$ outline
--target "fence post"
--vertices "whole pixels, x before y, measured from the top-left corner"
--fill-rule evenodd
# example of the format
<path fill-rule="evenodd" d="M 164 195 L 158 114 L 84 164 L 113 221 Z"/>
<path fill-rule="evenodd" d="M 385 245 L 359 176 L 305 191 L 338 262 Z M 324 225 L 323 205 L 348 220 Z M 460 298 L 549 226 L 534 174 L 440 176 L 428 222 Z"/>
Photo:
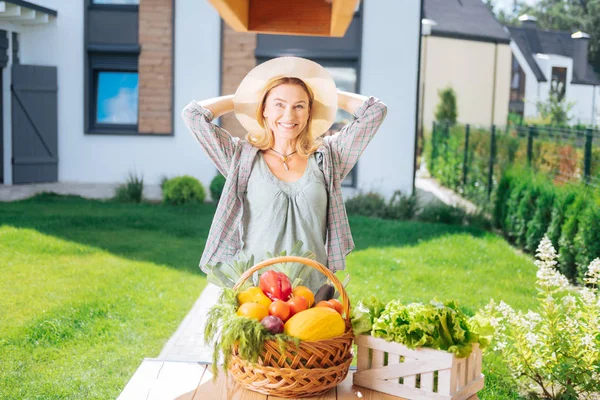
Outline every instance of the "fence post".
<path fill-rule="evenodd" d="M 490 146 L 490 157 L 489 161 L 488 182 L 488 199 L 490 199 L 492 191 L 493 183 L 493 176 L 495 160 L 496 152 L 496 134 L 495 136 L 496 126 L 492 125 L 491 129 Z"/>
<path fill-rule="evenodd" d="M 586 183 L 590 183 L 589 182 L 591 175 L 592 148 L 593 134 L 593 130 L 589 128 L 585 131 L 586 136 L 584 154 L 584 178 Z"/>
<path fill-rule="evenodd" d="M 429 166 L 429 170 L 430 174 L 434 175 L 434 168 L 435 160 L 437 157 L 437 143 L 436 132 L 437 126 L 436 121 L 433 121 L 431 140 L 432 149 L 431 150 L 431 165 Z"/>
<path fill-rule="evenodd" d="M 463 167 L 463 173 L 462 182 L 463 186 L 466 186 L 467 182 L 468 164 L 468 156 L 469 144 L 470 126 L 468 123 L 465 127 L 465 146 L 464 150 Z"/>
<path fill-rule="evenodd" d="M 528 132 L 527 149 L 527 158 L 528 166 L 532 167 L 531 166 L 532 161 L 533 145 L 533 141 L 535 126 L 531 125 L 530 124 Z"/>

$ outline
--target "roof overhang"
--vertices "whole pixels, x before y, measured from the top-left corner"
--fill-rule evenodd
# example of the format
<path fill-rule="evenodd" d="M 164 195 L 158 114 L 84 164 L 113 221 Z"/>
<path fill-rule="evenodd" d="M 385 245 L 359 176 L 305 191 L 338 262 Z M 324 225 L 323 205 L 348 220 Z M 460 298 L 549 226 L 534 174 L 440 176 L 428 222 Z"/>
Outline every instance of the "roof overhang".
<path fill-rule="evenodd" d="M 8 22 L 21 25 L 33 25 L 46 24 L 53 20 L 57 15 L 57 11 L 47 8 L 22 0 L 5 0 L 0 2 L 0 22 Z"/>
<path fill-rule="evenodd" d="M 272 34 L 304 35 L 319 36 L 343 37 L 353 19 L 354 14 L 361 0 L 286 0 L 268 1 L 246 0 L 209 0 L 226 23 L 236 31 L 241 32 L 250 32 Z"/>

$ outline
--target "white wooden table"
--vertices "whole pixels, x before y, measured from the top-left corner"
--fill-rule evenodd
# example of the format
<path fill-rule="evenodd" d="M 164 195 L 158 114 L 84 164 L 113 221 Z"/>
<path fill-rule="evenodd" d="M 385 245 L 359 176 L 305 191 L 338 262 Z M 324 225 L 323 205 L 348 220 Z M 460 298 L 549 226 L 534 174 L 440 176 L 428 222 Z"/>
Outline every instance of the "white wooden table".
<path fill-rule="evenodd" d="M 135 400 L 139 399 L 148 400 L 277 400 L 285 400 L 276 396 L 269 396 L 244 389 L 234 382 L 231 376 L 226 377 L 223 372 L 219 373 L 217 380 L 213 382 L 212 365 L 189 362 L 177 362 L 148 359 L 143 362 L 118 398 L 120 400 Z M 352 377 L 353 371 L 351 370 L 346 379 L 335 388 L 322 395 L 305 398 L 309 400 L 349 400 L 353 399 L 370 400 L 402 400 L 402 398 L 352 385 Z M 477 400 L 478 396 L 473 396 L 468 400 Z"/>

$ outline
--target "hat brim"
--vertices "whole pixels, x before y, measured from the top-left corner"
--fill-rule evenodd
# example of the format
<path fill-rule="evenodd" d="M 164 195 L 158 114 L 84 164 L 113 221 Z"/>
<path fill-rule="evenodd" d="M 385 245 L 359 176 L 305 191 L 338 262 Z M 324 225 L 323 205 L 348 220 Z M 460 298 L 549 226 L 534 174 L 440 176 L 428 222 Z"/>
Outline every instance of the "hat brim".
<path fill-rule="evenodd" d="M 309 60 L 297 57 L 280 57 L 268 61 L 259 65 L 249 72 L 240 84 L 234 96 L 234 104 L 236 117 L 243 127 L 250 133 L 259 133 L 265 131 L 256 119 L 256 112 L 261 95 L 267 83 L 275 78 L 284 77 L 292 77 L 300 79 L 310 88 L 314 95 L 314 99 L 311 111 L 311 132 L 313 137 L 318 137 L 324 134 L 335 121 L 338 107 L 337 100 L 337 90 L 333 79 L 327 70 L 319 64 Z"/>

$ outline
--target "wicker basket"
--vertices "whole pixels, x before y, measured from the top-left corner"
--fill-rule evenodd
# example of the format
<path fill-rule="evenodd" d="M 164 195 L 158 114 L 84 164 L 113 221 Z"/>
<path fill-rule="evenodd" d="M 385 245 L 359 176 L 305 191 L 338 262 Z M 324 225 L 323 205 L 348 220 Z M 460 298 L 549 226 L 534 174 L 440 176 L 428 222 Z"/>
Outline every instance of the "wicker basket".
<path fill-rule="evenodd" d="M 316 269 L 325 274 L 340 294 L 342 304 L 345 315 L 346 330 L 343 335 L 330 339 L 312 342 L 301 341 L 299 347 L 291 343 L 282 354 L 276 341 L 269 340 L 265 342 L 263 351 L 257 363 L 251 363 L 243 359 L 234 351 L 229 367 L 229 371 L 237 382 L 247 389 L 269 395 L 291 398 L 298 398 L 319 395 L 338 385 L 346 378 L 353 357 L 352 346 L 354 338 L 350 322 L 350 306 L 347 294 L 342 284 L 334 274 L 321 264 L 313 260 L 301 257 L 289 256 L 284 256 L 266 260 L 252 267 L 241 276 L 233 290 L 240 288 L 254 273 L 263 268 L 276 264 L 287 262 L 294 262 L 304 264 Z"/>

